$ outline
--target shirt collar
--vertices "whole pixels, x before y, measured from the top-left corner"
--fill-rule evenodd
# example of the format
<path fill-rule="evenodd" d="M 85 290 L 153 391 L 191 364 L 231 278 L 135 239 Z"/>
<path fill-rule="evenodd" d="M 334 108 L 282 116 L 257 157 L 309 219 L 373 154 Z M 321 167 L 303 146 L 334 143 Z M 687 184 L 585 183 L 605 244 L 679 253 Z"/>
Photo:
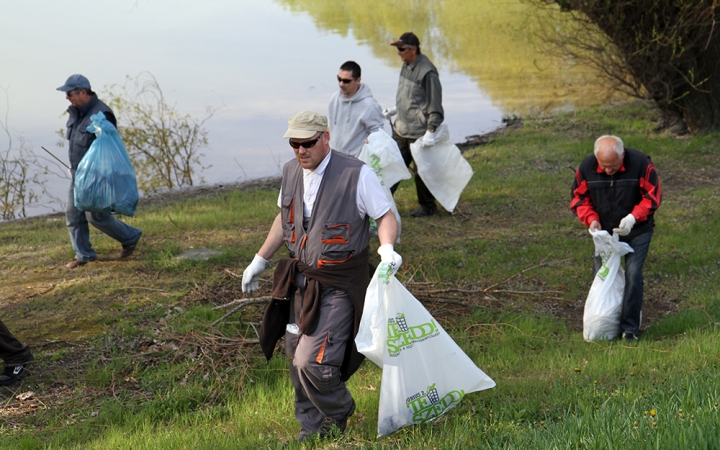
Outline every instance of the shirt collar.
<path fill-rule="evenodd" d="M 618 171 L 619 172 L 625 172 L 626 170 L 624 165 L 624 161 L 623 159 L 623 163 Z M 599 164 L 598 163 L 596 170 L 597 173 L 604 173 Z"/>
<path fill-rule="evenodd" d="M 418 65 L 422 54 L 418 54 L 417 57 L 412 63 L 408 64 L 407 65 L 410 70 L 414 70 L 414 68 Z"/>
<path fill-rule="evenodd" d="M 312 174 L 319 175 L 317 176 L 322 176 L 329 163 L 332 152 L 332 149 L 328 154 L 314 170 L 307 169 L 303 168 L 303 173 L 304 177 L 310 176 Z"/>
<path fill-rule="evenodd" d="M 84 117 L 96 104 L 99 101 L 96 95 L 93 95 L 89 101 L 83 105 L 79 107 L 75 107 L 71 105 L 68 108 L 68 113 L 75 117 Z"/>

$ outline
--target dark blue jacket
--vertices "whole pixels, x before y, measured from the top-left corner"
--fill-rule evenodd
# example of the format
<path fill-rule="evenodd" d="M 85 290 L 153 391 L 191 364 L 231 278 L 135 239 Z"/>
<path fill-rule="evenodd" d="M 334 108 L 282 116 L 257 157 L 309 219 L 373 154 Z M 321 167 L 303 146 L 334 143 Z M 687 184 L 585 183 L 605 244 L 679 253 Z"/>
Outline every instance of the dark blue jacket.
<path fill-rule="evenodd" d="M 80 162 L 92 143 L 97 138 L 94 133 L 87 131 L 87 127 L 91 125 L 91 116 L 96 113 L 102 111 L 106 117 L 108 121 L 117 127 L 116 119 L 111 109 L 94 95 L 88 103 L 78 108 L 71 105 L 67 111 L 69 116 L 66 126 L 66 136 L 69 142 L 68 151 L 72 171 L 76 170 Z"/>

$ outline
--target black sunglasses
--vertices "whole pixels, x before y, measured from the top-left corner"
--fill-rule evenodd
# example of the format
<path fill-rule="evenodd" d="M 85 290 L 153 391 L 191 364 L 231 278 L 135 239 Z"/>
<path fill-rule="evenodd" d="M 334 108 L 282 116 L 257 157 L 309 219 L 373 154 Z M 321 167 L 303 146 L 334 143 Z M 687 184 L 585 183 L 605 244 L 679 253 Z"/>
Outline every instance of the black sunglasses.
<path fill-rule="evenodd" d="M 312 140 L 310 140 L 302 142 L 295 142 L 291 140 L 289 140 L 289 142 L 290 146 L 294 149 L 298 149 L 301 147 L 306 148 L 304 149 L 309 149 L 313 148 L 322 137 L 324 133 L 321 133 L 318 137 Z"/>
<path fill-rule="evenodd" d="M 344 79 L 339 76 L 338 75 L 337 79 L 339 83 L 349 84 L 350 83 L 356 80 L 352 79 Z"/>
<path fill-rule="evenodd" d="M 405 47 L 397 47 L 398 52 L 404 52 L 404 51 L 409 49 L 413 47 L 412 46 L 409 46 Z"/>

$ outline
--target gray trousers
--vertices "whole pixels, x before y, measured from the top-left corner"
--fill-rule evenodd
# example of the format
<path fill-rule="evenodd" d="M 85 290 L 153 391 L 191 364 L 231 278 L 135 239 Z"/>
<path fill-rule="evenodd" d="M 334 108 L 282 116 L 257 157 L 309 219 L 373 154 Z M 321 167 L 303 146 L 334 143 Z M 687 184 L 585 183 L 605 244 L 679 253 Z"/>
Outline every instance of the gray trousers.
<path fill-rule="evenodd" d="M 353 331 L 354 317 L 354 308 L 346 292 L 329 287 L 323 286 L 319 311 L 320 316 L 316 330 L 310 335 L 285 333 L 285 347 L 287 355 L 291 358 L 290 377 L 295 390 L 295 415 L 301 426 L 300 437 L 317 433 L 325 417 L 340 421 L 348 417 L 354 409 L 354 401 L 340 374 L 340 368 L 345 353 L 346 345 Z M 299 314 L 305 288 L 297 290 L 290 318 L 295 317 L 295 323 L 299 323 Z"/>

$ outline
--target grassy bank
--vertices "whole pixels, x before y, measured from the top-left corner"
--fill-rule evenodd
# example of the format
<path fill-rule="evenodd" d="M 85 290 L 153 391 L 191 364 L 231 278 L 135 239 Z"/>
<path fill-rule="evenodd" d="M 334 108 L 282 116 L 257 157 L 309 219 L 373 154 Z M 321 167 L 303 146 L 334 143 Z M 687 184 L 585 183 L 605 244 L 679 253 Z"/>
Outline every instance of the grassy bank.
<path fill-rule="evenodd" d="M 720 306 L 717 287 L 720 253 L 715 229 L 720 213 L 720 136 L 679 139 L 653 132 L 654 117 L 640 106 L 631 103 L 546 119 L 526 120 L 523 126 L 465 154 L 475 172 L 453 215 L 444 213 L 422 221 L 408 216 L 415 207 L 414 185 L 404 182 L 396 196 L 403 223 L 402 244 L 396 248 L 405 260 L 397 277 L 420 299 L 477 365 L 497 382 L 497 388 L 468 395 L 458 407 L 431 424 L 408 428 L 384 439 L 376 439 L 380 370 L 367 361 L 349 384 L 359 406 L 341 440 L 312 443 L 306 448 L 593 448 L 719 448 L 718 411 L 720 378 L 718 371 Z M 286 358 L 277 355 L 267 366 L 254 341 L 262 307 L 254 304 L 223 318 L 242 296 L 238 277 L 262 242 L 276 212 L 276 188 L 255 188 L 144 206 L 130 223 L 145 230 L 137 254 L 127 261 L 118 261 L 119 245 L 96 232 L 92 236 L 100 261 L 69 272 L 63 266 L 72 256 L 62 217 L 34 219 L 0 225 L 0 318 L 22 339 L 33 347 L 37 360 L 32 375 L 12 389 L 0 388 L 0 448 L 132 449 L 184 448 L 193 449 L 277 448 L 297 437 Z M 587 344 L 582 338 L 582 307 L 590 285 L 592 240 L 568 209 L 572 170 L 592 149 L 594 138 L 605 133 L 619 134 L 629 146 L 650 154 L 663 182 L 664 197 L 645 270 L 646 290 L 641 341 L 631 347 L 620 341 Z M 191 247 L 216 249 L 221 254 L 206 261 L 176 258 Z M 257 298 L 269 294 L 270 271 Z"/>

